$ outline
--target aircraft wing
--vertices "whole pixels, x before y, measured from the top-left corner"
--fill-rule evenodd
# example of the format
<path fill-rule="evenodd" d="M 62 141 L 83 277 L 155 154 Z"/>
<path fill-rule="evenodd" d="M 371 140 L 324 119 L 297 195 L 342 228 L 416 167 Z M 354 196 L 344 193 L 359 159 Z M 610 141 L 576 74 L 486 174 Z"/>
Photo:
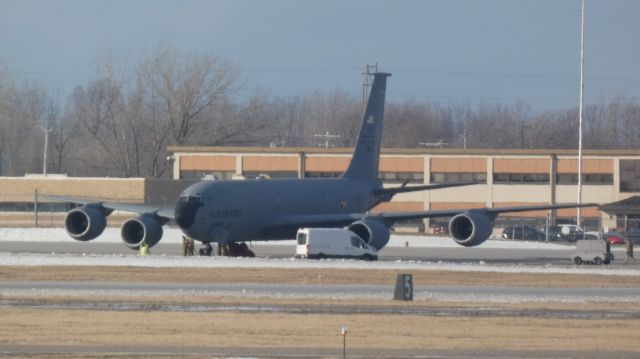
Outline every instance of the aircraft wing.
<path fill-rule="evenodd" d="M 388 212 L 379 214 L 378 217 L 390 224 L 397 221 L 417 219 L 427 218 L 448 217 L 469 211 L 483 212 L 491 218 L 497 217 L 500 213 L 533 211 L 538 210 L 543 210 L 567 208 L 590 207 L 595 207 L 599 204 L 592 203 L 580 204 L 571 203 L 567 204 L 545 205 L 518 206 L 493 208 L 461 209 L 444 210 L 430 211 L 408 212 Z"/>
<path fill-rule="evenodd" d="M 48 200 L 59 202 L 73 203 L 82 205 L 95 204 L 99 205 L 104 208 L 110 210 L 116 210 L 142 214 L 153 214 L 159 217 L 167 219 L 175 219 L 174 211 L 171 209 L 154 206 L 143 205 L 139 204 L 134 204 L 111 202 L 106 202 L 102 200 L 78 197 L 47 195 L 46 195 L 42 197 Z"/>
<path fill-rule="evenodd" d="M 399 193 L 438 189 L 444 188 L 464 186 L 478 184 L 478 182 L 471 181 L 469 182 L 454 182 L 431 184 L 427 185 L 415 186 L 406 186 L 403 184 L 402 186 L 393 188 L 382 188 L 374 190 L 374 193 L 378 195 L 388 195 L 392 196 Z"/>
<path fill-rule="evenodd" d="M 449 217 L 469 211 L 473 211 L 482 212 L 492 219 L 496 217 L 501 213 L 556 209 L 564 208 L 593 207 L 598 205 L 593 203 L 581 204 L 570 203 L 568 204 L 544 205 L 520 206 L 496 208 L 460 209 L 408 212 L 385 212 L 377 214 L 365 214 L 355 213 L 351 214 L 319 215 L 291 215 L 281 217 L 269 224 L 267 227 L 283 227 L 287 226 L 306 227 L 325 227 L 346 226 L 358 220 L 369 218 L 383 221 L 389 226 L 398 221 L 428 218 Z"/>

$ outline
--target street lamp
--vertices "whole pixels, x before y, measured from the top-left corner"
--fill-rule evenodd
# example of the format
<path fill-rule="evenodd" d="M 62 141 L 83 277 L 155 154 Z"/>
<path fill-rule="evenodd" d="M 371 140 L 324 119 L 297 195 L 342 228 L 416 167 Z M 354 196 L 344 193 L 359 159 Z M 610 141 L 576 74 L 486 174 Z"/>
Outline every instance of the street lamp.
<path fill-rule="evenodd" d="M 343 359 L 347 358 L 346 357 L 346 336 L 348 332 L 348 327 L 345 325 L 344 324 L 341 328 L 341 333 L 343 337 Z"/>
<path fill-rule="evenodd" d="M 580 43 L 580 77 L 579 100 L 579 131 L 578 138 L 579 136 L 578 151 L 578 195 L 577 193 L 578 200 L 578 204 L 582 204 L 582 161 L 583 139 L 583 117 L 584 95 L 584 27 L 585 5 L 585 1 L 581 0 L 581 20 Z M 577 213 L 576 218 L 576 224 L 581 227 L 581 207 L 576 208 Z"/>

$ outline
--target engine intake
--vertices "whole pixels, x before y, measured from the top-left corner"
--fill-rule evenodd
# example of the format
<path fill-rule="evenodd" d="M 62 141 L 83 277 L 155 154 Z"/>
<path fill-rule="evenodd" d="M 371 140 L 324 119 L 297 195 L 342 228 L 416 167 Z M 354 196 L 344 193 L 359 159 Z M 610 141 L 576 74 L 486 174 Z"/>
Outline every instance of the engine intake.
<path fill-rule="evenodd" d="M 491 219 L 485 213 L 470 211 L 468 211 L 457 215 L 452 218 L 449 223 L 449 233 L 458 244 L 468 247 L 479 245 L 488 239 L 492 232 L 493 226 Z"/>
<path fill-rule="evenodd" d="M 143 215 L 126 220 L 122 225 L 121 230 L 121 237 L 125 245 L 129 248 L 134 250 L 138 250 L 143 241 L 147 244 L 149 248 L 152 247 L 158 243 L 162 237 L 163 233 L 162 223 L 154 217 Z"/>
<path fill-rule="evenodd" d="M 88 241 L 96 238 L 103 232 L 106 227 L 106 216 L 111 213 L 98 205 L 93 205 L 89 204 L 82 207 L 73 209 L 67 213 L 64 223 L 67 233 L 73 238 L 80 241 Z"/>
<path fill-rule="evenodd" d="M 378 250 L 382 249 L 389 242 L 390 236 L 390 230 L 383 222 L 371 219 L 364 219 L 353 223 L 347 228 L 360 237 L 369 245 Z"/>

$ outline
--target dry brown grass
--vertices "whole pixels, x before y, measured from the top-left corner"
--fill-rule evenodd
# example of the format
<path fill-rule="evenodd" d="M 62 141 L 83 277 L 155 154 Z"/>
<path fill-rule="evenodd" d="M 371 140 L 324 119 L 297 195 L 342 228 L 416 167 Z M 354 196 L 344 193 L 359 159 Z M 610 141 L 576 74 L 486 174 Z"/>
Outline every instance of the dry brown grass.
<path fill-rule="evenodd" d="M 388 315 L 304 315 L 280 314 L 200 313 L 151 312 L 121 312 L 21 309 L 0 309 L 1 324 L 0 329 L 0 344 L 132 346 L 195 346 L 209 343 L 231 347 L 335 347 L 340 340 L 339 327 L 344 324 L 348 325 L 350 347 L 398 349 L 455 349 L 546 350 L 552 349 L 573 350 L 601 350 L 605 348 L 623 351 L 640 351 L 640 320 L 579 320 L 520 318 L 476 318 L 458 317 L 454 318 Z M 622 333 L 626 335 L 602 335 L 611 332 Z"/>
<path fill-rule="evenodd" d="M 229 347 L 296 347 L 335 348 L 340 342 L 339 327 L 344 324 L 349 326 L 349 344 L 350 348 L 492 350 L 542 350 L 597 351 L 608 350 L 640 352 L 640 320 L 600 320 L 552 319 L 525 317 L 447 317 L 383 314 L 299 314 L 207 312 L 201 313 L 149 311 L 56 310 L 25 308 L 1 308 L 0 344 L 29 345 L 166 346 L 186 346 L 219 345 Z M 392 284 L 398 271 L 374 270 L 302 269 L 166 269 L 113 267 L 0 267 L 0 281 L 33 281 L 192 282 L 243 282 L 324 284 L 351 283 Z M 533 303 L 505 304 L 470 302 L 466 303 L 444 303 L 425 299 L 412 302 L 401 302 L 390 300 L 285 299 L 256 297 L 176 296 L 160 298 L 123 296 L 97 297 L 4 297 L 0 299 L 34 299 L 52 301 L 93 301 L 179 303 L 221 303 L 234 305 L 305 304 L 336 306 L 366 305 L 371 306 L 464 307 L 485 307 L 590 310 L 607 309 L 638 310 L 638 303 Z M 608 277 L 584 275 L 483 273 L 412 271 L 415 284 L 490 285 L 510 285 L 540 287 L 634 287 L 640 285 L 640 279 L 633 277 Z"/>

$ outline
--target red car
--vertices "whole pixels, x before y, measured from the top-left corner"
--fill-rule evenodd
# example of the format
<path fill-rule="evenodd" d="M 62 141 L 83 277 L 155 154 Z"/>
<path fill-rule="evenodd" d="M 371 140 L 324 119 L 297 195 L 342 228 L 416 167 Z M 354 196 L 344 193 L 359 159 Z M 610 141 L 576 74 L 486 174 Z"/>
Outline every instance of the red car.
<path fill-rule="evenodd" d="M 620 245 L 624 244 L 624 237 L 621 233 L 615 232 L 610 232 L 603 234 L 603 238 L 607 240 L 611 245 Z"/>
<path fill-rule="evenodd" d="M 448 234 L 448 222 L 436 222 L 431 225 L 433 234 L 441 234 L 445 235 Z"/>

